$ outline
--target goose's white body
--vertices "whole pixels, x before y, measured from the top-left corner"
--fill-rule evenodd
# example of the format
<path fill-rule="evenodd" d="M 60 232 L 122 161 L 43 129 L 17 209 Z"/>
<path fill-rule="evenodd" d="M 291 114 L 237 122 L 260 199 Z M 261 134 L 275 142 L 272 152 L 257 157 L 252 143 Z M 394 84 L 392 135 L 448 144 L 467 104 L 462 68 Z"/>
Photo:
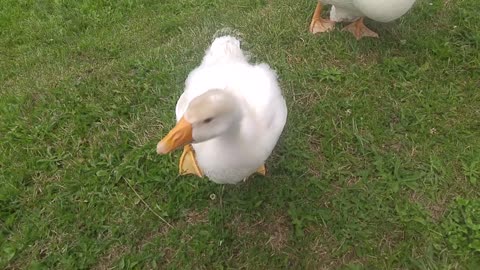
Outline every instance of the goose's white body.
<path fill-rule="evenodd" d="M 240 41 L 233 37 L 225 36 L 215 39 L 203 58 L 201 65 L 192 71 L 187 78 L 184 92 L 178 100 L 176 108 L 176 117 L 178 122 L 182 118 L 192 100 L 211 89 L 220 89 L 224 91 L 228 91 L 235 96 L 241 107 L 242 117 L 238 125 L 226 134 L 200 143 L 193 143 L 196 159 L 200 168 L 209 179 L 217 183 L 226 184 L 238 183 L 255 172 L 268 158 L 282 133 L 287 117 L 287 107 L 278 84 L 276 73 L 265 64 L 251 65 L 240 48 Z"/>
<path fill-rule="evenodd" d="M 390 22 L 402 16 L 411 9 L 415 1 L 416 0 L 320 0 L 321 3 L 334 5 L 333 6 L 330 13 L 330 19 L 333 21 L 352 21 L 360 17 L 367 17 L 373 20 L 381 22 Z"/>

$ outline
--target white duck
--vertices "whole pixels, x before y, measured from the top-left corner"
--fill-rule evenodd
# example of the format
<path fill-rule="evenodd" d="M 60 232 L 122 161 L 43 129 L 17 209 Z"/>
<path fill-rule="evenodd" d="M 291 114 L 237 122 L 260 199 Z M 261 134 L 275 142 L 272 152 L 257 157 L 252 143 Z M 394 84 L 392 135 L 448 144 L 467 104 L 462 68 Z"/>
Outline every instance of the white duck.
<path fill-rule="evenodd" d="M 390 22 L 402 16 L 411 9 L 415 1 L 416 0 L 318 0 L 317 6 L 314 13 L 310 26 L 310 32 L 315 33 L 331 31 L 334 27 L 335 22 L 348 21 L 355 21 L 343 29 L 352 33 L 353 33 L 357 40 L 363 37 L 378 37 L 378 34 L 366 27 L 363 22 L 365 16 L 373 20 L 381 22 Z M 330 14 L 330 20 L 321 18 L 322 4 L 329 4 L 333 5 Z"/>
<path fill-rule="evenodd" d="M 205 175 L 211 180 L 220 184 L 235 184 L 245 179 L 256 172 L 265 175 L 264 163 L 274 148 L 283 130 L 287 116 L 287 109 L 285 101 L 277 81 L 276 73 L 266 64 L 253 65 L 248 62 L 240 47 L 240 41 L 230 36 L 224 36 L 215 39 L 206 53 L 200 66 L 193 70 L 187 78 L 184 92 L 179 99 L 176 106 L 176 114 L 177 124 L 157 145 L 157 153 L 164 154 L 184 145 L 184 151 L 180 160 L 180 174 L 195 174 L 201 177 Z"/>

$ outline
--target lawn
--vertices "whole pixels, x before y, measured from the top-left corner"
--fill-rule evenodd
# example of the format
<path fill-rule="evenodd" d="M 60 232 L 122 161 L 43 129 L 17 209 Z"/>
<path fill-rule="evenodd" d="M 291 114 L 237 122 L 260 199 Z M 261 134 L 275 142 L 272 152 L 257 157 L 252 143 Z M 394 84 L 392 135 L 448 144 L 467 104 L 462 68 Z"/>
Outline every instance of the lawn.
<path fill-rule="evenodd" d="M 314 37 L 307 30 L 316 2 L 312 0 L 291 1 L 243 0 L 124 0 L 115 2 L 91 0 L 1 0 L 0 9 L 0 269 L 233 269 L 479 269 L 480 261 L 480 24 L 478 17 L 480 0 L 419 0 L 407 15 L 389 25 L 366 21 L 382 38 L 356 41 L 351 34 L 337 31 Z M 255 61 L 269 63 L 278 73 L 290 113 L 282 138 L 267 163 L 268 177 L 257 176 L 237 186 L 222 186 L 201 178 L 177 176 L 179 151 L 163 157 L 155 153 L 156 144 L 174 124 L 174 108 L 188 73 L 197 66 L 213 37 L 223 33 L 233 33 L 244 39 L 243 46 Z"/>

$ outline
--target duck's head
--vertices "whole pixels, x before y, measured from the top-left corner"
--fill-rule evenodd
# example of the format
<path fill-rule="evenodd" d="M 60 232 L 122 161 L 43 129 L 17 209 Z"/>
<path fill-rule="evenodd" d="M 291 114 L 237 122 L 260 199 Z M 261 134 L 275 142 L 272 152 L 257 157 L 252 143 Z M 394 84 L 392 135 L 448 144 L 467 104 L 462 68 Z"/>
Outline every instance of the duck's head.
<path fill-rule="evenodd" d="M 231 131 L 233 126 L 241 120 L 241 111 L 236 98 L 227 91 L 216 89 L 208 91 L 192 100 L 189 105 L 182 118 L 178 121 L 176 125 L 157 145 L 157 154 L 166 154 L 180 147 L 190 143 L 200 143 L 218 137 Z"/>

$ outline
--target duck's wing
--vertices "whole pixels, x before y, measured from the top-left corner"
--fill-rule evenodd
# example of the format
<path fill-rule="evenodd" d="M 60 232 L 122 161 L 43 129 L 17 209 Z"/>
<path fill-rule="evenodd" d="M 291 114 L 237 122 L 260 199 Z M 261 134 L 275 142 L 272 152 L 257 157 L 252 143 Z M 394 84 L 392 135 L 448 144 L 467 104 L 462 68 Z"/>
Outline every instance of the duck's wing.
<path fill-rule="evenodd" d="M 267 64 L 260 64 L 251 67 L 248 77 L 243 80 L 244 84 L 240 93 L 244 98 L 248 105 L 259 128 L 274 132 L 275 129 L 281 132 L 286 121 L 287 113 L 287 108 L 278 80 L 276 72 L 270 68 Z"/>

